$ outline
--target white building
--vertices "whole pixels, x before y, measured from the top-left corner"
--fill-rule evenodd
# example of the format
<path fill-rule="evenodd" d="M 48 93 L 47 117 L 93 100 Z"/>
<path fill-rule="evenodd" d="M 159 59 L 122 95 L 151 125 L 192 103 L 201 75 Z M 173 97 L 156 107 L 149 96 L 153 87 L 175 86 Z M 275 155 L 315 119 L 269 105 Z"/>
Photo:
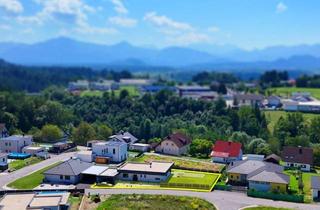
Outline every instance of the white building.
<path fill-rule="evenodd" d="M 31 146 L 27 146 L 22 149 L 22 153 L 33 155 L 35 155 L 42 152 L 44 152 L 47 150 L 43 147 L 37 146 L 33 146 L 29 145 Z"/>
<path fill-rule="evenodd" d="M 160 182 L 165 181 L 170 177 L 171 173 L 171 169 L 174 163 L 164 162 L 153 162 L 149 163 L 127 163 L 122 166 L 118 169 L 119 174 L 118 178 L 121 180 L 130 181 L 154 182 Z"/>
<path fill-rule="evenodd" d="M 93 160 L 92 151 L 79 151 L 78 153 L 77 151 L 76 157 L 80 159 L 82 161 L 91 163 Z"/>
<path fill-rule="evenodd" d="M 33 143 L 32 139 L 33 140 L 32 136 L 18 135 L 14 135 L 12 136 L 11 136 L 3 138 L 0 139 L 0 150 L 3 152 L 10 153 L 14 152 L 19 153 L 21 153 L 23 148 L 32 144 Z"/>
<path fill-rule="evenodd" d="M 127 151 L 128 147 L 126 143 L 122 142 L 110 141 L 106 142 L 102 142 L 96 143 L 92 145 L 92 154 L 94 158 L 97 157 L 106 157 L 110 158 L 110 161 L 113 162 L 122 162 L 126 160 L 128 156 L 128 152 Z"/>
<path fill-rule="evenodd" d="M 312 176 L 311 179 L 311 185 L 312 195 L 314 200 L 319 200 L 320 196 L 320 177 L 318 176 Z"/>

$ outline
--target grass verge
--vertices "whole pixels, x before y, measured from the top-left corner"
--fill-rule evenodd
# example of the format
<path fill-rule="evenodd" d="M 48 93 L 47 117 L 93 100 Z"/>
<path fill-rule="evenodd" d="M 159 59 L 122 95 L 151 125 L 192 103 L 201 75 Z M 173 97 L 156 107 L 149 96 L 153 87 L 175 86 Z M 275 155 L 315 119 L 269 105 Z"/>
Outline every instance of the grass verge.
<path fill-rule="evenodd" d="M 134 210 L 177 210 L 216 210 L 213 204 L 201 199 L 192 197 L 180 196 L 158 195 L 138 195 L 132 194 L 134 195 L 114 195 L 110 196 L 107 200 L 103 202 L 98 206 L 97 210 L 106 210 L 104 209 L 121 210 L 127 209 Z"/>
<path fill-rule="evenodd" d="M 61 163 L 59 162 L 41 169 L 33 173 L 16 180 L 8 184 L 7 186 L 11 188 L 18 189 L 22 189 L 20 190 L 27 189 L 32 189 L 40 185 L 42 182 L 44 178 L 43 172 L 44 172 L 49 169 L 52 168 L 57 165 Z"/>
<path fill-rule="evenodd" d="M 259 206 L 257 207 L 252 207 L 244 208 L 244 210 L 292 210 L 294 209 L 284 208 L 275 207 L 265 206 Z"/>
<path fill-rule="evenodd" d="M 12 171 L 18 170 L 27 166 L 35 164 L 41 162 L 43 159 L 36 157 L 32 157 L 22 160 L 16 160 L 9 163 L 9 170 Z"/>

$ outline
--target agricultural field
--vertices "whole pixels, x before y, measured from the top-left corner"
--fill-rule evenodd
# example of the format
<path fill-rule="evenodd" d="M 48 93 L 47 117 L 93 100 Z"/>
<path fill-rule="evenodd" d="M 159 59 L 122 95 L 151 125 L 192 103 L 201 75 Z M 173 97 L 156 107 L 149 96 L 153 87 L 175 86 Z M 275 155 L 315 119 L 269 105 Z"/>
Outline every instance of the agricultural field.
<path fill-rule="evenodd" d="M 193 210 L 195 209 L 200 210 L 216 210 L 214 205 L 204 200 L 198 198 L 182 196 L 160 195 L 144 195 L 135 194 L 131 195 L 112 195 L 103 202 L 98 206 L 97 210 L 106 210 L 104 209 L 121 210 L 127 209 L 134 210 Z"/>
<path fill-rule="evenodd" d="M 306 88 L 288 87 L 281 87 L 277 88 L 269 88 L 268 91 L 269 91 L 273 94 L 278 95 L 285 97 L 290 97 L 291 93 L 294 92 L 310 92 L 312 96 L 318 99 L 320 99 L 320 89 L 318 88 Z"/>
<path fill-rule="evenodd" d="M 277 122 L 280 118 L 280 117 L 284 117 L 286 116 L 288 112 L 282 111 L 264 111 L 266 118 L 268 122 L 268 128 L 270 132 L 273 132 L 274 127 Z M 305 122 L 310 122 L 310 120 L 316 117 L 320 117 L 320 114 L 304 113 L 302 113 L 304 118 L 307 121 Z"/>
<path fill-rule="evenodd" d="M 147 156 L 146 154 L 139 157 L 130 159 L 131 162 L 139 162 L 141 163 L 145 162 L 158 161 L 173 162 L 175 163 L 173 167 L 178 169 L 193 170 L 200 170 L 210 172 L 221 172 L 225 165 L 221 164 L 218 164 L 210 162 L 198 160 L 184 159 L 177 157 L 170 156 L 158 155 L 148 154 Z"/>

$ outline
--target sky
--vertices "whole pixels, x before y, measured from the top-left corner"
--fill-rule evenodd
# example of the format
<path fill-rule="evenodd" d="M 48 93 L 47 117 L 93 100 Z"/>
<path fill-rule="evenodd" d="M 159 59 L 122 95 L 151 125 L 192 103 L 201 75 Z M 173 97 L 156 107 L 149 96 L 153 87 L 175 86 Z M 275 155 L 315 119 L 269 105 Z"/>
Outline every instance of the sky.
<path fill-rule="evenodd" d="M 112 44 L 125 41 L 135 45 L 161 48 L 169 46 L 190 46 L 231 45 L 246 49 L 253 49 L 279 45 L 292 45 L 320 43 L 320 0 L 314 0 L 225 0 L 0 0 L 0 41 L 5 42 L 9 41 L 16 42 L 33 43 L 57 37 L 64 36 L 84 41 L 97 43 Z"/>

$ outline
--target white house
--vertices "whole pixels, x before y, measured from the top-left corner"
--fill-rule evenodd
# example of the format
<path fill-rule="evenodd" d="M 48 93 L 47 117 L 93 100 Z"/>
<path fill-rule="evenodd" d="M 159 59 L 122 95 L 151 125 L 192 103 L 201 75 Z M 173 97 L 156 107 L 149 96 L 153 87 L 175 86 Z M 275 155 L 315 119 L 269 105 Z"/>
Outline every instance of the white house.
<path fill-rule="evenodd" d="M 33 143 L 32 139 L 33 140 L 32 136 L 22 135 L 14 135 L 12 136 L 11 136 L 3 138 L 0 139 L 0 150 L 3 152 L 10 153 L 14 152 L 19 153 L 21 153 L 23 148 L 32 144 Z"/>
<path fill-rule="evenodd" d="M 168 136 L 160 142 L 158 146 L 156 146 L 155 151 L 161 153 L 166 154 L 179 156 L 188 152 L 190 145 L 192 141 L 189 137 L 181 133 L 175 133 Z"/>
<path fill-rule="evenodd" d="M 109 158 L 111 162 L 122 162 L 126 160 L 128 156 L 128 152 L 127 151 L 128 147 L 126 143 L 122 142 L 113 141 L 109 141 L 107 142 L 102 142 L 96 143 L 92 145 L 92 154 L 94 158 L 99 157 L 105 157 Z"/>
<path fill-rule="evenodd" d="M 313 164 L 313 150 L 310 148 L 298 147 L 288 146 L 287 146 L 283 148 L 283 149 L 281 157 L 285 165 L 285 167 L 291 167 L 298 168 L 303 171 L 310 171 Z"/>
<path fill-rule="evenodd" d="M 130 181 L 154 182 L 160 182 L 165 181 L 170 177 L 171 173 L 171 169 L 174 163 L 170 162 L 153 162 L 149 163 L 127 163 L 122 166 L 118 169 L 119 174 L 118 178 L 121 180 Z"/>

